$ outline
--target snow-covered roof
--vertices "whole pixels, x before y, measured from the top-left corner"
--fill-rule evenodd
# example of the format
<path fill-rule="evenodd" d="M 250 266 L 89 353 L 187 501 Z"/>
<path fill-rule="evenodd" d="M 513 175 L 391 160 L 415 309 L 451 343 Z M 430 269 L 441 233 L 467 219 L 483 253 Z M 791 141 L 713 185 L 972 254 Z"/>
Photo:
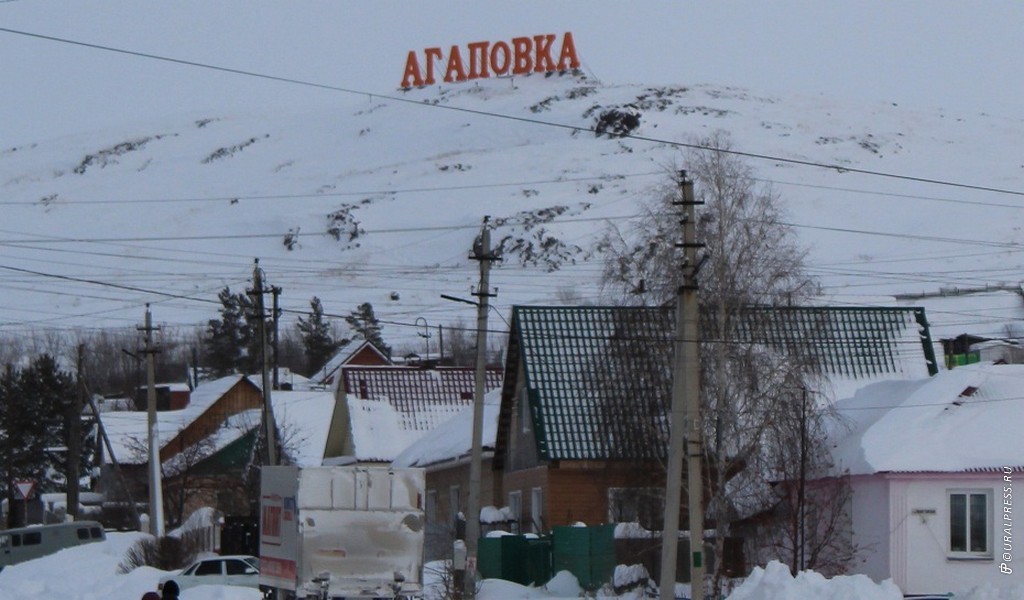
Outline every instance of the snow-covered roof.
<path fill-rule="evenodd" d="M 324 391 L 274 391 L 271 396 L 276 422 L 291 460 L 298 466 L 319 466 L 322 462 L 335 403 L 333 393 Z"/>
<path fill-rule="evenodd" d="M 426 467 L 436 464 L 461 458 L 470 454 L 472 449 L 473 406 L 463 409 L 447 421 L 425 434 L 399 454 L 391 464 L 395 467 Z M 501 389 L 496 389 L 485 394 L 482 435 L 481 440 L 483 449 L 494 449 L 501 398 Z"/>
<path fill-rule="evenodd" d="M 106 412 L 102 414 L 102 421 L 115 455 L 120 462 L 127 464 L 142 464 L 148 460 L 145 453 L 148 427 L 148 415 L 146 411 L 131 411 L 129 412 Z M 161 445 L 169 441 L 180 431 L 195 420 L 245 376 L 239 375 L 233 375 L 203 383 L 192 391 L 188 406 L 181 410 L 161 411 L 157 413 L 157 431 Z"/>
<path fill-rule="evenodd" d="M 475 387 L 475 370 L 465 368 L 446 368 L 424 369 L 392 366 L 350 367 L 342 370 L 343 397 L 350 420 L 349 429 L 355 459 L 362 461 L 376 461 L 389 462 L 413 443 L 472 404 Z M 502 381 L 501 369 L 487 369 L 485 391 L 499 388 Z"/>
<path fill-rule="evenodd" d="M 866 386 L 851 397 L 839 401 L 834 405 L 840 417 L 833 433 L 833 455 L 838 467 L 854 474 L 921 471 L 952 472 L 987 470 L 1024 464 L 1024 436 L 1020 435 L 1019 424 L 1024 422 L 1024 365 L 1002 365 L 979 363 L 943 371 L 932 377 L 911 381 L 887 381 Z"/>

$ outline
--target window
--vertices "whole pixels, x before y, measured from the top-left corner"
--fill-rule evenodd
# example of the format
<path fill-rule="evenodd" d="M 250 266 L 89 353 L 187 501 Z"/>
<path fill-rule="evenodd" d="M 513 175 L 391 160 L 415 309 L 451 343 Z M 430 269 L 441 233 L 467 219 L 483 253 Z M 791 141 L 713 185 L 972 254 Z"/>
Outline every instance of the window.
<path fill-rule="evenodd" d="M 89 528 L 78 528 L 76 532 L 78 540 L 88 540 L 90 537 Z"/>
<path fill-rule="evenodd" d="M 508 506 L 517 530 L 515 533 L 522 533 L 523 531 L 521 526 L 522 514 L 522 491 L 513 491 L 508 494 Z"/>
<path fill-rule="evenodd" d="M 449 516 L 453 523 L 457 522 L 459 518 L 459 514 L 461 510 L 460 493 L 460 486 L 454 485 L 449 487 Z"/>
<path fill-rule="evenodd" d="M 531 504 L 530 508 L 531 518 L 531 531 L 535 533 L 541 533 L 543 522 L 543 490 L 539 487 L 534 487 L 531 492 Z"/>
<path fill-rule="evenodd" d="M 608 497 L 609 521 L 617 523 L 636 522 L 646 529 L 653 530 L 661 530 L 664 513 L 664 490 L 660 488 L 608 488 Z"/>
<path fill-rule="evenodd" d="M 246 563 L 240 560 L 225 560 L 226 574 L 229 575 L 242 575 L 253 572 L 254 569 Z"/>
<path fill-rule="evenodd" d="M 221 568 L 221 560 L 211 560 L 200 563 L 195 572 L 195 576 L 216 575 L 221 575 L 222 571 Z"/>
<path fill-rule="evenodd" d="M 437 515 L 438 493 L 436 489 L 431 489 L 426 492 L 426 503 L 425 512 L 426 520 L 430 523 L 437 523 Z"/>
<path fill-rule="evenodd" d="M 517 404 L 518 412 L 517 418 L 519 419 L 521 427 L 521 433 L 527 434 L 531 431 L 530 426 L 530 419 L 529 402 L 527 389 L 523 387 L 520 392 Z"/>
<path fill-rule="evenodd" d="M 37 545 L 41 544 L 42 538 L 41 532 L 30 532 L 24 534 L 23 538 L 23 542 L 25 546 L 32 545 Z"/>
<path fill-rule="evenodd" d="M 991 490 L 954 490 L 949 493 L 949 520 L 950 524 L 949 547 L 951 556 L 964 558 L 975 557 L 991 557 L 991 548 L 989 539 L 990 519 Z"/>

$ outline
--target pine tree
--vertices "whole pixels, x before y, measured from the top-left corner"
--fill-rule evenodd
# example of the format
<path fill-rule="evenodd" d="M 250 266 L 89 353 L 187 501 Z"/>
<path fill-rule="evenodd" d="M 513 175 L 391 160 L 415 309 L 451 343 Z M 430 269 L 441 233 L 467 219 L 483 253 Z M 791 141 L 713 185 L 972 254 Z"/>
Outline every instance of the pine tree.
<path fill-rule="evenodd" d="M 324 315 L 324 310 L 320 299 L 315 296 L 310 300 L 311 309 L 308 318 L 298 317 L 297 329 L 301 332 L 301 337 L 307 362 L 307 375 L 311 375 L 317 372 L 334 354 L 338 349 L 346 345 L 350 341 L 346 339 L 336 340 L 331 334 L 331 325 Z"/>
<path fill-rule="evenodd" d="M 260 365 L 259 342 L 256 326 L 258 317 L 254 312 L 254 303 L 245 293 L 232 294 L 229 287 L 225 287 L 217 296 L 222 306 L 220 313 L 221 319 L 209 319 L 204 347 L 206 364 L 213 372 L 215 376 L 222 376 L 238 371 L 245 373 L 254 373 Z"/>
<path fill-rule="evenodd" d="M 69 403 L 73 400 L 76 390 L 74 379 L 69 373 L 60 370 L 52 356 L 43 354 L 36 359 L 28 367 L 17 372 L 9 368 L 0 381 L 0 457 L 3 467 L 3 480 L 9 501 L 13 500 L 13 482 L 22 479 L 35 481 L 41 492 L 55 491 L 61 485 L 50 476 L 66 472 L 63 463 L 67 457 L 52 449 L 66 446 L 68 425 L 66 417 Z"/>
<path fill-rule="evenodd" d="M 383 353 L 389 357 L 391 354 L 391 348 L 383 342 L 381 325 L 376 317 L 371 303 L 367 302 L 362 304 L 348 316 L 344 318 L 350 327 L 367 341 L 373 344 Z"/>

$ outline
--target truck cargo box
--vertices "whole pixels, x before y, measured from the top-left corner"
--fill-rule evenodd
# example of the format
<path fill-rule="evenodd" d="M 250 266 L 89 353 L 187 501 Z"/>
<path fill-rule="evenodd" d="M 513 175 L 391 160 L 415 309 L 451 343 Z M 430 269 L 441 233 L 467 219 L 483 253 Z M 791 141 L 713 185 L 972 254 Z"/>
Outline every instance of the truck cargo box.
<path fill-rule="evenodd" d="M 314 467 L 275 466 L 262 468 L 260 552 L 260 585 L 277 589 L 299 598 L 385 598 L 422 596 L 424 525 L 423 501 L 425 480 L 423 469 L 393 469 L 386 467 Z"/>

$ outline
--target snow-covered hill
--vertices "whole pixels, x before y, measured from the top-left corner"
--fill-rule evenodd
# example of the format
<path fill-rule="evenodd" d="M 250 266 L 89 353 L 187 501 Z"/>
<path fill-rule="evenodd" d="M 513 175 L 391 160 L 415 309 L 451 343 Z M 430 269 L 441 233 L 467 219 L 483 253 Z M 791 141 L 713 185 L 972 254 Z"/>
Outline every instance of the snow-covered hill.
<path fill-rule="evenodd" d="M 1011 196 L 851 171 L 900 174 L 1024 190 L 1022 164 L 1009 150 L 1024 133 L 1024 124 L 988 116 L 917 112 L 888 104 L 865 106 L 818 98 L 765 96 L 750 90 L 705 85 L 607 86 L 575 72 L 484 81 L 354 99 L 333 109 L 255 112 L 205 111 L 6 148 L 0 154 L 5 219 L 2 234 L 5 326 L 59 327 L 138 324 L 148 301 L 158 323 L 199 324 L 216 314 L 216 292 L 226 285 L 239 292 L 248 285 L 257 256 L 270 284 L 282 287 L 283 308 L 304 313 L 312 296 L 320 296 L 328 313 L 346 314 L 361 302 L 371 302 L 394 336 L 415 334 L 418 316 L 432 325 L 473 318 L 472 308 L 441 300 L 440 294 L 468 297 L 477 280 L 477 263 L 467 258 L 485 215 L 495 226 L 493 241 L 505 248 L 505 259 L 491 275 L 499 311 L 514 303 L 601 302 L 594 243 L 608 225 L 623 227 L 675 168 L 685 168 L 686 147 L 717 131 L 728 131 L 735 149 L 775 158 L 747 157 L 759 178 L 778 192 L 828 291 L 843 301 L 867 303 L 882 294 L 925 291 L 953 285 L 971 287 L 1017 281 L 1022 217 Z M 611 110 L 639 114 L 639 126 L 626 138 L 592 131 Z"/>

